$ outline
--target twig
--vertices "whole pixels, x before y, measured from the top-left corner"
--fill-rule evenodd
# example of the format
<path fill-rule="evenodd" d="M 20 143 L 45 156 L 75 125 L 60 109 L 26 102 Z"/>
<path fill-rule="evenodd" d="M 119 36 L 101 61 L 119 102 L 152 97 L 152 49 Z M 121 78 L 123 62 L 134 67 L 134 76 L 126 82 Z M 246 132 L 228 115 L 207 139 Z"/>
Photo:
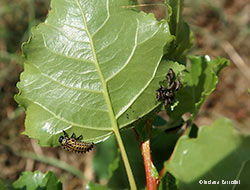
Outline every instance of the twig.
<path fill-rule="evenodd" d="M 38 155 L 31 152 L 28 152 L 24 151 L 22 152 L 16 152 L 14 153 L 18 156 L 29 158 L 38 161 L 46 163 L 53 166 L 64 170 L 74 175 L 83 180 L 88 181 L 84 175 L 83 175 L 81 171 L 80 171 L 74 167 L 66 163 L 54 158 L 46 156 Z"/>
<path fill-rule="evenodd" d="M 26 160 L 26 164 L 25 171 L 33 171 L 35 161 L 32 159 L 29 158 Z"/>
<path fill-rule="evenodd" d="M 246 64 L 239 54 L 237 52 L 231 43 L 227 41 L 223 41 L 222 44 L 224 50 L 237 67 L 248 80 L 250 83 L 250 69 Z"/>
<path fill-rule="evenodd" d="M 43 155 L 43 152 L 41 147 L 39 146 L 38 145 L 36 140 L 34 139 L 30 139 L 31 144 L 34 151 L 37 155 Z"/>
<path fill-rule="evenodd" d="M 82 174 L 83 173 L 74 167 L 70 165 L 65 162 L 61 162 L 63 161 L 50 157 L 41 155 L 38 155 L 32 152 L 26 151 L 18 151 L 18 148 L 16 147 L 11 147 L 10 145 L 1 142 L 4 146 L 8 147 L 8 148 L 14 155 L 31 159 L 37 161 L 43 162 L 47 164 L 61 169 L 70 173 L 74 175 L 80 179 L 87 181 L 87 183 L 89 182 L 86 177 Z"/>

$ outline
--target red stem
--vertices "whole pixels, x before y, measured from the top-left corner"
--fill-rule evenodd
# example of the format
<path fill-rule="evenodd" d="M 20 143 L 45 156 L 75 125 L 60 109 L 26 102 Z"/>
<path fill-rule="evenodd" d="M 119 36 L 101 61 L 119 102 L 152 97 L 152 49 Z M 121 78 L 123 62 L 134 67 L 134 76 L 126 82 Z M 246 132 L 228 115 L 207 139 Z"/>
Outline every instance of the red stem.
<path fill-rule="evenodd" d="M 144 162 L 144 164 L 146 176 L 147 190 L 158 190 L 158 186 L 160 181 L 159 180 L 159 179 L 153 176 L 152 169 L 153 164 L 152 160 L 150 144 L 150 140 L 152 125 L 152 121 L 150 120 L 146 120 L 145 123 L 145 127 L 148 135 L 148 139 L 146 141 L 142 142 L 139 140 L 139 135 L 136 130 L 134 130 L 137 141 L 139 141 L 141 145 L 141 150 Z"/>
<path fill-rule="evenodd" d="M 148 139 L 148 140 L 141 143 L 141 150 L 144 162 L 144 164 L 146 176 L 147 190 L 158 190 L 158 188 L 159 180 L 157 178 L 153 177 L 152 170 L 152 159 L 150 145 L 150 139 Z"/>

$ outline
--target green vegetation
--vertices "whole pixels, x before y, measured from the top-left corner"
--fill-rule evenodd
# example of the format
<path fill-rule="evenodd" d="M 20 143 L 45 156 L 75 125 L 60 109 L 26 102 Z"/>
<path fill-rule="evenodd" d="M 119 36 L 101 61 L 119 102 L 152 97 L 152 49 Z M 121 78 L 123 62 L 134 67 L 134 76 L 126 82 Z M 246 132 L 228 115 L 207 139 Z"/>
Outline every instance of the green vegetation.
<path fill-rule="evenodd" d="M 188 25 L 183 18 L 184 0 L 171 0 L 156 6 L 163 7 L 169 12 L 167 17 L 157 20 L 152 14 L 147 14 L 139 10 L 146 4 L 139 5 L 129 0 L 112 1 L 106 0 L 79 1 L 51 0 L 51 9 L 46 19 L 40 15 L 45 15 L 48 5 L 47 0 L 40 10 L 38 1 L 29 0 L 13 3 L 14 7 L 9 6 L 4 0 L 0 9 L 0 15 L 7 17 L 9 13 L 14 11 L 15 21 L 12 25 L 19 28 L 11 33 L 7 22 L 0 25 L 0 36 L 6 39 L 5 51 L 0 51 L 0 60 L 6 65 L 14 65 L 16 72 L 11 83 L 15 83 L 20 70 L 24 67 L 17 85 L 19 91 L 14 90 L 16 103 L 25 108 L 26 115 L 24 135 L 37 140 L 39 145 L 43 147 L 56 147 L 61 145 L 58 140 L 64 130 L 70 134 L 83 135 L 83 141 L 96 143 L 92 163 L 96 179 L 92 178 L 61 160 L 38 154 L 41 149 L 31 145 L 36 153 L 24 152 L 17 147 L 12 147 L 8 142 L 3 145 L 10 148 L 12 154 L 49 164 L 73 174 L 85 183 L 87 189 L 168 189 L 172 190 L 201 189 L 211 189 L 210 185 L 205 185 L 203 180 L 220 182 L 212 189 L 241 189 L 249 187 L 247 179 L 250 154 L 249 146 L 249 137 L 234 128 L 231 120 L 224 118 L 219 119 L 209 126 L 201 126 L 196 123 L 201 107 L 215 89 L 219 81 L 219 75 L 223 69 L 229 65 L 229 60 L 220 57 L 212 58 L 207 55 L 196 56 L 188 54 L 195 38 Z M 23 173 L 16 182 L 0 180 L 0 189 L 62 189 L 62 184 L 51 171 L 44 174 L 39 171 Z M 171 105 L 165 107 L 163 101 L 157 101 L 156 93 L 160 84 L 169 82 L 166 76 L 171 68 L 175 74 L 174 80 L 180 80 L 181 88 L 172 87 L 173 95 L 159 94 L 165 98 L 171 98 Z M 2 131 L 14 121 L 23 116 L 23 108 L 16 109 L 9 118 L 4 120 Z M 13 69 L 5 65 L 0 72 L 0 84 Z M 222 184 L 222 180 L 240 180 L 240 184 Z M 19 7 L 27 7 L 23 14 L 18 14 Z M 22 58 L 19 49 L 23 41 Z M 1 98 L 5 99 L 5 95 L 1 93 Z M 80 155 L 77 161 L 84 157 Z M 37 24 L 44 19 L 43 23 Z"/>

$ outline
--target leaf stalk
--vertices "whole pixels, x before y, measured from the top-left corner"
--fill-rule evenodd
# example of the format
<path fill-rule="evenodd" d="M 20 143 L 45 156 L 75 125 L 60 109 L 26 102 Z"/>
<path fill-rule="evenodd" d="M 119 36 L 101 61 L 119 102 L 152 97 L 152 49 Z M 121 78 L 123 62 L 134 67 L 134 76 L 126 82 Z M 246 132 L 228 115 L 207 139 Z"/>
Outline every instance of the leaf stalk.
<path fill-rule="evenodd" d="M 133 174 L 128 158 L 123 142 L 121 137 L 120 132 L 118 128 L 114 128 L 114 132 L 118 143 L 119 149 L 120 147 L 121 155 L 123 160 L 123 164 L 124 163 L 128 178 L 131 190 L 135 190 L 137 189 L 135 181 Z"/>

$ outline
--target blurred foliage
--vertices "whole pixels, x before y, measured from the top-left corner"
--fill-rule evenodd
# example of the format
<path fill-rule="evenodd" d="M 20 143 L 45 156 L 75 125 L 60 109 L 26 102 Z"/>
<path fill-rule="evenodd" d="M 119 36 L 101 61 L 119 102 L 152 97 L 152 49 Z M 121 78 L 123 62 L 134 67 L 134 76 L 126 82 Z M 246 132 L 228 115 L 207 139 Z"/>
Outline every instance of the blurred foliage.
<path fill-rule="evenodd" d="M 59 181 L 54 173 L 50 171 L 45 174 L 39 171 L 34 171 L 36 172 L 23 172 L 21 176 L 18 179 L 18 180 L 13 183 L 13 186 L 15 190 L 43 190 L 41 189 L 48 190 L 62 190 L 62 183 Z"/>
<path fill-rule="evenodd" d="M 55 174 L 51 171 L 49 171 L 46 173 L 45 174 L 39 171 L 35 171 L 33 172 L 23 172 L 17 180 L 12 184 L 10 183 L 8 184 L 0 179 L 0 190 L 62 190 L 62 183 L 57 178 Z"/>
<path fill-rule="evenodd" d="M 31 27 L 36 25 L 45 19 L 47 14 L 50 1 L 48 0 L 1 0 L 0 5 L 0 42 L 4 41 L 5 48 L 3 49 L 0 48 L 1 51 L 5 51 L 9 53 L 14 53 L 20 50 L 21 44 L 28 39 Z"/>
<path fill-rule="evenodd" d="M 0 132 L 7 126 L 16 126 L 16 123 L 20 116 L 23 116 L 23 109 L 17 108 L 17 104 L 14 102 L 13 97 L 17 92 L 16 84 L 19 79 L 19 75 L 23 68 L 22 66 L 21 49 L 21 44 L 28 39 L 30 28 L 45 19 L 48 9 L 50 1 L 48 0 L 1 0 L 0 3 L 0 127 L 1 125 Z"/>

